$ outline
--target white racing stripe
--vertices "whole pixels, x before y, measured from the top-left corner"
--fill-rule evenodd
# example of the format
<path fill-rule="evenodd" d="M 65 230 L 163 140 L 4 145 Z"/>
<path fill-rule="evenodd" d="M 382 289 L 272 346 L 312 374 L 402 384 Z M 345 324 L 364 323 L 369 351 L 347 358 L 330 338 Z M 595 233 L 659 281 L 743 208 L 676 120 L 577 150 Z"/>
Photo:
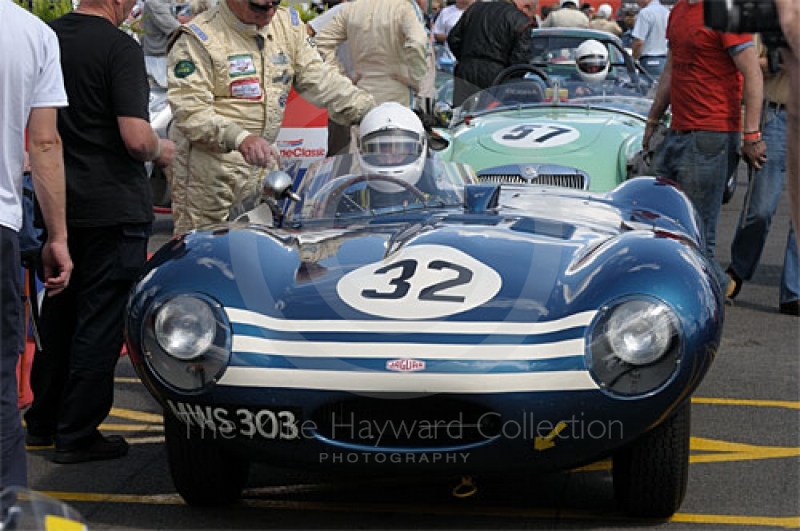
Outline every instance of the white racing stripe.
<path fill-rule="evenodd" d="M 230 367 L 218 382 L 219 386 L 286 388 L 334 391 L 365 392 L 456 393 L 509 393 L 514 392 L 591 390 L 600 389 L 587 371 L 571 371 L 528 373 L 497 373 L 468 375 L 461 373 L 447 374 L 435 373 L 397 373 L 278 369 L 243 367 Z"/>
<path fill-rule="evenodd" d="M 426 333 L 447 334 L 485 334 L 532 335 L 556 332 L 572 328 L 587 326 L 593 319 L 597 312 L 589 311 L 576 314 L 557 320 L 531 323 L 525 322 L 464 322 L 429 320 L 305 320 L 278 319 L 248 310 L 226 307 L 225 309 L 232 323 L 253 325 L 277 331 L 305 333 L 322 332 L 352 332 Z"/>
<path fill-rule="evenodd" d="M 489 360 L 493 361 L 512 360 L 536 360 L 584 355 L 584 339 L 576 339 L 537 345 L 406 343 L 374 342 L 336 342 L 290 341 L 275 340 L 250 336 L 236 335 L 233 339 L 232 351 L 239 352 L 269 354 L 291 357 L 334 357 L 344 360 L 351 358 L 384 358 L 411 357 L 419 359 L 458 360 Z"/>

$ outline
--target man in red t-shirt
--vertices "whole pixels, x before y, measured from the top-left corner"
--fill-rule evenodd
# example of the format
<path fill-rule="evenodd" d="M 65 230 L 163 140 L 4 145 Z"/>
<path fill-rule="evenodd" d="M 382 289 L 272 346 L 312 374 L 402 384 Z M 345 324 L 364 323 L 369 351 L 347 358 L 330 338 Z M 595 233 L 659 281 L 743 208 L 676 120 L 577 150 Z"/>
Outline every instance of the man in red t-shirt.
<path fill-rule="evenodd" d="M 717 221 L 720 213 L 725 182 L 738 163 L 739 147 L 747 163 L 758 169 L 766 159 L 766 148 L 760 136 L 759 123 L 763 89 L 763 80 L 751 35 L 718 32 L 704 27 L 703 0 L 679 0 L 672 9 L 667 29 L 669 51 L 656 96 L 649 114 L 642 145 L 646 150 L 653 132 L 667 108 L 671 103 L 672 121 L 666 139 L 656 150 L 654 164 L 656 174 L 676 181 L 691 199 L 703 222 L 707 258 L 711 260 L 723 291 L 727 293 L 735 287 L 714 257 Z M 742 100 L 745 104 L 744 131 L 742 136 Z"/>

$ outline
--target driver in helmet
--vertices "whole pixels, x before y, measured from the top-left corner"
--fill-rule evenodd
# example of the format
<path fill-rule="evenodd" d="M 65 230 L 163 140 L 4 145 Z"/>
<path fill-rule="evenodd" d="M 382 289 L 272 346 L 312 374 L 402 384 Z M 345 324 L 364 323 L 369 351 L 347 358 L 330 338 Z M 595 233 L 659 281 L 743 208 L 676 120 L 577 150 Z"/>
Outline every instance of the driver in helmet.
<path fill-rule="evenodd" d="M 386 102 L 370 110 L 361 121 L 357 142 L 357 159 L 363 174 L 379 176 L 386 179 L 369 179 L 367 182 L 369 207 L 375 208 L 404 204 L 420 200 L 419 195 L 412 192 L 415 188 L 425 193 L 431 191 L 426 189 L 422 178 L 427 156 L 427 135 L 421 120 L 412 110 L 396 102 Z"/>
<path fill-rule="evenodd" d="M 609 54 L 608 50 L 604 44 L 594 39 L 587 39 L 578 46 L 575 51 L 575 63 L 577 72 L 580 79 L 587 84 L 575 88 L 574 95 L 576 97 L 592 96 L 603 91 L 603 82 L 605 81 L 610 68 Z"/>
<path fill-rule="evenodd" d="M 335 205 L 337 214 L 355 213 L 371 210 L 409 206 L 413 204 L 453 204 L 462 200 L 461 196 L 464 185 L 476 182 L 474 172 L 467 170 L 460 165 L 445 163 L 428 155 L 428 135 L 421 120 L 414 111 L 396 102 L 386 102 L 374 108 L 365 115 L 360 124 L 357 139 L 355 153 L 322 160 L 315 163 L 320 165 L 343 164 L 344 168 L 329 172 L 346 178 L 363 177 L 353 181 L 341 194 Z M 313 164 L 309 171 L 316 171 Z"/>

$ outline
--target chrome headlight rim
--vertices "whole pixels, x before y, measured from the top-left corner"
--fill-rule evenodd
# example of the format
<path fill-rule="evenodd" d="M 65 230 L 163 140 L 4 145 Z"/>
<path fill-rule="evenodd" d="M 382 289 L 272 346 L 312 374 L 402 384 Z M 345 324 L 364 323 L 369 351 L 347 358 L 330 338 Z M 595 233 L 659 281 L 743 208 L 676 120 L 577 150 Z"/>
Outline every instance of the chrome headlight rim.
<path fill-rule="evenodd" d="M 146 311 L 142 323 L 141 340 L 143 357 L 150 372 L 164 385 L 173 390 L 183 393 L 192 393 L 205 391 L 208 387 L 214 385 L 226 370 L 231 357 L 232 341 L 231 325 L 223 306 L 215 299 L 203 293 L 197 292 L 164 293 L 154 301 Z M 191 298 L 206 305 L 213 316 L 214 328 L 211 343 L 201 351 L 189 356 L 176 357 L 164 348 L 164 340 L 159 340 L 156 331 L 156 323 L 159 313 L 171 302 L 183 298 Z"/>
<path fill-rule="evenodd" d="M 166 354 L 181 361 L 190 361 L 198 358 L 212 346 L 216 333 L 216 318 L 213 310 L 207 301 L 192 295 L 182 294 L 166 300 L 154 311 L 153 317 L 154 335 L 159 345 Z M 187 339 L 194 334 L 194 345 L 187 344 Z"/>
<path fill-rule="evenodd" d="M 624 397 L 633 398 L 649 396 L 668 385 L 676 376 L 685 350 L 683 326 L 677 312 L 667 303 L 655 297 L 644 295 L 633 295 L 612 301 L 602 306 L 594 320 L 587 330 L 586 356 L 591 375 L 598 383 L 602 391 L 620 398 Z M 613 319 L 621 320 L 625 316 L 625 312 L 633 313 L 632 319 L 641 319 L 654 318 L 658 326 L 668 328 L 668 338 L 661 338 L 665 343 L 661 352 L 657 355 L 644 356 L 635 360 L 625 355 L 620 356 L 615 350 L 615 345 L 610 341 L 608 326 L 619 326 Z M 637 326 L 635 322 L 630 324 L 635 335 Z M 630 312 L 638 307 L 640 312 Z M 623 332 L 618 329 L 610 334 Z M 642 339 L 640 335 L 633 338 Z M 622 324 L 629 324 L 623 320 Z"/>

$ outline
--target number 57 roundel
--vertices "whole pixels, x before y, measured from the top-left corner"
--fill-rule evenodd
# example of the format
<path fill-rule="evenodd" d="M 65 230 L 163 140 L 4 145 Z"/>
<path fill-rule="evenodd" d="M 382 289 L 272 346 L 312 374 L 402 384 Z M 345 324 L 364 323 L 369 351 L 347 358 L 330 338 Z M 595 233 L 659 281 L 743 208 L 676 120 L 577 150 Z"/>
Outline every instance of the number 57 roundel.
<path fill-rule="evenodd" d="M 476 307 L 492 299 L 500 290 L 502 283 L 500 275 L 492 268 L 461 251 L 450 247 L 435 245 L 419 245 L 405 248 L 387 260 L 366 265 L 347 274 L 337 283 L 337 293 L 342 300 L 353 308 L 368 314 L 395 319 L 427 319 L 441 317 L 463 312 Z"/>

